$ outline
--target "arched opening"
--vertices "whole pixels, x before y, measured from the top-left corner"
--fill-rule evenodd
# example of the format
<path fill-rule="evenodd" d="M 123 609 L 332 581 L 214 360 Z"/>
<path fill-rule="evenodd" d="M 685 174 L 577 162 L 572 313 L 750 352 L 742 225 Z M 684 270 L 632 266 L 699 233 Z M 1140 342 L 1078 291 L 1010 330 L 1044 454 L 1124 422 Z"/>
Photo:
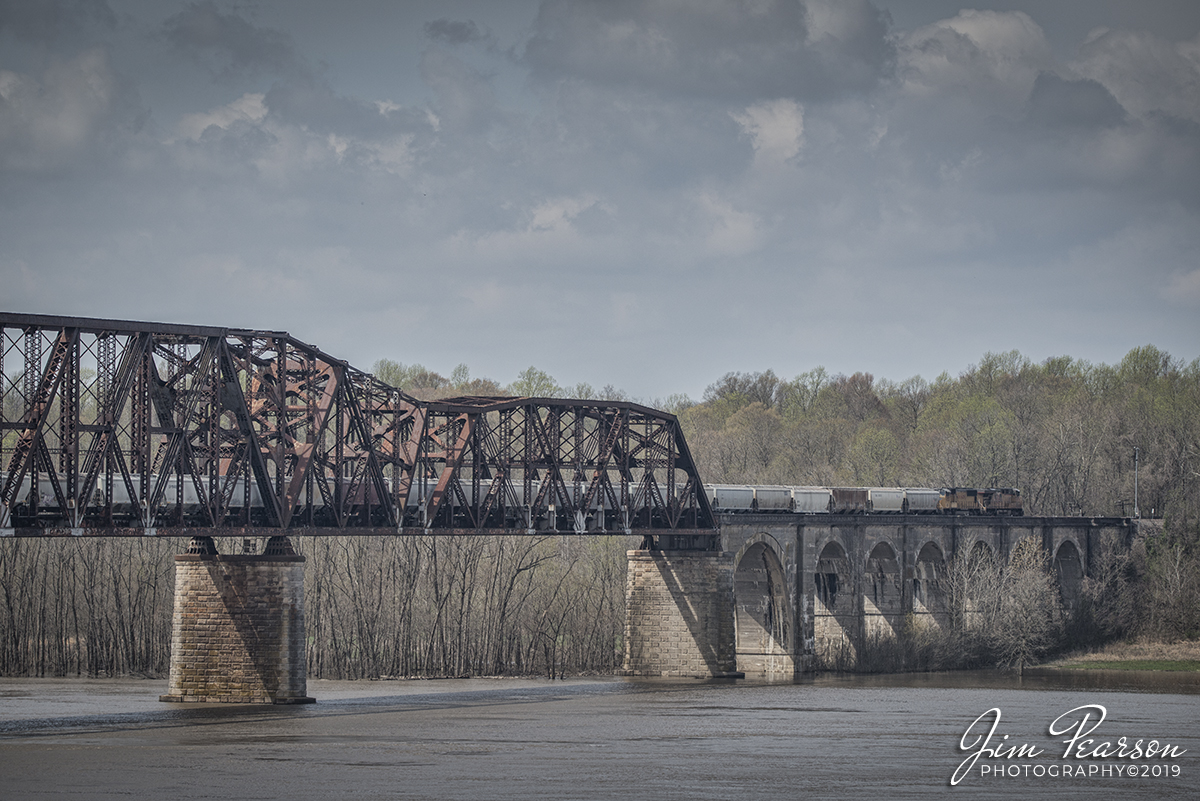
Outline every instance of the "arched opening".
<path fill-rule="evenodd" d="M 838 542 L 830 542 L 822 550 L 814 576 L 817 600 L 831 612 L 838 607 L 840 598 L 843 603 L 851 588 L 849 567 L 845 552 Z"/>
<path fill-rule="evenodd" d="M 849 669 L 855 665 L 857 654 L 855 646 L 858 618 L 853 579 L 845 550 L 838 542 L 829 542 L 821 551 L 813 574 L 814 584 L 813 620 L 814 626 L 814 647 L 819 666 L 832 669 Z"/>
<path fill-rule="evenodd" d="M 736 657 L 739 670 L 748 674 L 794 674 L 791 655 L 792 627 L 788 610 L 786 584 L 781 564 L 776 552 L 763 541 L 749 546 L 738 562 L 734 575 Z"/>
<path fill-rule="evenodd" d="M 864 598 L 864 609 L 866 632 L 868 636 L 887 636 L 894 635 L 902 613 L 902 594 L 900 570 L 894 549 L 886 541 L 875 545 L 868 557 L 865 571 Z"/>
<path fill-rule="evenodd" d="M 1055 572 L 1064 609 L 1069 613 L 1074 612 L 1078 607 L 1081 597 L 1084 574 L 1081 555 L 1073 541 L 1067 540 L 1060 545 L 1054 559 Z"/>
<path fill-rule="evenodd" d="M 940 626 L 945 622 L 946 606 L 945 598 L 947 571 L 943 553 L 936 543 L 928 542 L 919 551 L 914 569 L 913 588 L 913 612 L 918 619 Z"/>
<path fill-rule="evenodd" d="M 995 553 L 989 544 L 981 540 L 975 542 L 970 551 L 970 559 L 974 562 L 982 564 L 985 563 L 993 563 L 995 559 Z"/>

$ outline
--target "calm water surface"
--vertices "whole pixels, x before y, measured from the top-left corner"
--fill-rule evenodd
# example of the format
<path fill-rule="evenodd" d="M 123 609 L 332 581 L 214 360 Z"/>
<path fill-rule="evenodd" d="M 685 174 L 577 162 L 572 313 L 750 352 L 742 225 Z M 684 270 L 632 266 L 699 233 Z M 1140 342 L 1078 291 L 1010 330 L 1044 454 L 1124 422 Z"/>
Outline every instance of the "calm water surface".
<path fill-rule="evenodd" d="M 1200 799 L 1200 688 L 1195 677 L 1079 676 L 1014 678 L 984 673 L 905 676 L 819 678 L 796 684 L 636 682 L 617 679 L 550 681 L 502 679 L 384 682 L 308 682 L 318 704 L 302 707 L 187 706 L 157 702 L 165 682 L 0 679 L 0 800 L 28 799 L 626 799 L 975 798 Z M 1090 739 L 1165 742 L 1187 753 L 1169 760 L 1061 759 L 1067 736 L 1051 736 L 1047 730 L 1058 715 L 1088 704 L 1104 706 L 1107 715 Z M 1043 751 L 1035 757 L 979 761 L 957 787 L 949 779 L 970 752 L 959 747 L 970 724 L 994 707 L 1001 713 L 992 744 L 1028 744 Z M 1062 776 L 1063 766 L 1096 766 L 1096 776 Z M 1135 764 L 1160 775 L 1129 778 L 1126 772 Z M 999 765 L 1026 775 L 995 775 Z M 973 732 L 986 734 L 990 717 Z"/>

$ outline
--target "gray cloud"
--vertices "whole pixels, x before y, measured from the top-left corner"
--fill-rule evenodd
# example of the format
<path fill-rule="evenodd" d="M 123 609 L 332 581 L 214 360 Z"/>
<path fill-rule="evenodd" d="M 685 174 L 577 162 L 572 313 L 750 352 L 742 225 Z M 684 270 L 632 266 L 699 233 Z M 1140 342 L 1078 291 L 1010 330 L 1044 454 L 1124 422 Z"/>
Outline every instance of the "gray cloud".
<path fill-rule="evenodd" d="M 171 44 L 211 67 L 223 79 L 227 80 L 240 75 L 262 72 L 290 73 L 303 70 L 301 60 L 297 55 L 290 37 L 276 30 L 256 26 L 235 13 L 223 13 L 213 0 L 190 3 L 163 23 L 162 34 Z"/>
<path fill-rule="evenodd" d="M 485 41 L 489 39 L 488 34 L 482 30 L 472 21 L 453 21 L 445 19 L 438 19 L 426 23 L 424 27 L 425 33 L 431 40 L 453 45 L 459 45 Z"/>
<path fill-rule="evenodd" d="M 74 41 L 83 37 L 88 29 L 95 26 L 110 30 L 116 25 L 116 16 L 105 0 L 0 0 L 0 31 L 8 31 L 19 40 L 36 42 L 44 44 Z"/>
<path fill-rule="evenodd" d="M 1200 122 L 1200 33 L 1185 41 L 1172 41 L 1141 31 L 1118 31 L 1101 29 L 1092 32 L 1071 65 L 1080 74 L 1102 83 L 1127 110 L 1136 115 L 1144 115 L 1154 111 Z"/>
<path fill-rule="evenodd" d="M 297 29 L 286 27 L 292 7 L 261 5 L 259 17 L 209 4 L 190 4 L 144 24 L 158 33 L 159 70 L 141 70 L 137 79 L 162 94 L 181 73 L 204 89 L 181 92 L 179 108 L 136 133 L 114 46 L 84 52 L 55 48 L 55 67 L 15 67 L 0 51 L 0 160 L 10 176 L 0 194 L 0 271 L 11 308 L 289 329 L 363 366 L 382 356 L 447 370 L 459 362 L 504 381 L 533 361 L 563 382 L 613 383 L 639 395 L 698 390 L 726 370 L 774 369 L 788 375 L 819 364 L 896 378 L 965 366 L 985 351 L 1018 347 L 1036 358 L 1063 353 L 1109 361 L 1146 340 L 1176 352 L 1198 339 L 1200 128 L 1191 106 L 1192 41 L 1080 28 L 1078 57 L 1065 65 L 1050 51 L 1034 5 L 1027 12 L 963 11 L 910 30 L 892 30 L 868 3 L 551 2 L 507 8 L 529 23 L 528 43 L 514 60 L 481 31 L 501 30 L 495 17 L 471 24 L 404 16 L 418 51 L 380 51 L 371 78 L 403 68 L 421 82 L 372 80 L 372 95 L 337 56 L 357 36 L 341 29 L 323 52 L 310 51 L 313 31 L 345 21 L 331 9 Z M 303 65 L 324 60 L 332 67 L 318 75 Z"/>
<path fill-rule="evenodd" d="M 53 172 L 73 166 L 86 168 L 124 151 L 130 137 L 139 132 L 146 118 L 135 89 L 113 69 L 106 51 L 96 47 L 66 61 L 53 61 L 39 74 L 0 71 L 0 169 L 39 172 Z"/>
<path fill-rule="evenodd" d="M 1127 116 L 1124 109 L 1103 85 L 1091 79 L 1069 80 L 1052 73 L 1044 72 L 1038 75 L 1031 93 L 1029 103 L 1029 118 L 1038 123 L 1052 127 L 1064 126 L 1078 128 L 1103 129 L 1118 125 L 1125 121 Z"/>
<path fill-rule="evenodd" d="M 864 0 L 836 3 L 821 0 L 679 4 L 663 0 L 609 2 L 549 0 L 541 5 L 532 36 L 524 47 L 524 60 L 535 77 L 543 81 L 573 79 L 604 86 L 631 88 L 665 95 L 679 93 L 700 97 L 751 100 L 764 97 L 829 98 L 847 91 L 870 91 L 890 70 L 893 54 L 883 15 Z"/>

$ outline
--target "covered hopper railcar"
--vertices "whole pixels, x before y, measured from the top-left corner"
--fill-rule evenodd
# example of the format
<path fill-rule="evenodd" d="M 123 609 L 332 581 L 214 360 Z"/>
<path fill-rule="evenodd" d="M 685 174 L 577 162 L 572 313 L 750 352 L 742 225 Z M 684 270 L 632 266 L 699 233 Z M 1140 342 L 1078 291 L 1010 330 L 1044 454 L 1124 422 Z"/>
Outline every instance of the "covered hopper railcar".
<path fill-rule="evenodd" d="M 768 486 L 738 485 L 705 485 L 705 491 L 715 511 L 733 514 L 762 513 L 835 514 L 936 514 L 1023 515 L 1020 490 L 1010 488 L 941 488 Z"/>

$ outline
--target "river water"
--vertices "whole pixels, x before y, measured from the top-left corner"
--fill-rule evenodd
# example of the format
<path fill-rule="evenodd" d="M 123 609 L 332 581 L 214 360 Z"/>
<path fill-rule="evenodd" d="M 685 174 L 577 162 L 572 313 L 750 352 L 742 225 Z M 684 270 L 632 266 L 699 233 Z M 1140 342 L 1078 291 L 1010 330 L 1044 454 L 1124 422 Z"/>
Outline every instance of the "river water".
<path fill-rule="evenodd" d="M 309 692 L 319 703 L 303 707 L 188 706 L 158 702 L 166 683 L 153 681 L 0 679 L 0 799 L 437 799 L 827 799 L 958 797 L 965 798 L 1200 799 L 1200 686 L 1193 675 L 1142 680 L 1129 676 L 1011 677 L 987 672 L 873 677 L 826 677 L 785 684 L 509 679 L 372 682 L 309 681 Z M 996 746 L 1026 746 L 1025 755 L 1003 760 L 982 752 L 954 787 L 950 778 L 971 755 Z M 1175 757 L 1129 759 L 1137 740 L 1169 744 Z M 1092 734 L 1076 739 L 1070 758 L 1062 756 L 1079 725 L 1056 736 L 1049 732 L 1082 721 Z"/>

